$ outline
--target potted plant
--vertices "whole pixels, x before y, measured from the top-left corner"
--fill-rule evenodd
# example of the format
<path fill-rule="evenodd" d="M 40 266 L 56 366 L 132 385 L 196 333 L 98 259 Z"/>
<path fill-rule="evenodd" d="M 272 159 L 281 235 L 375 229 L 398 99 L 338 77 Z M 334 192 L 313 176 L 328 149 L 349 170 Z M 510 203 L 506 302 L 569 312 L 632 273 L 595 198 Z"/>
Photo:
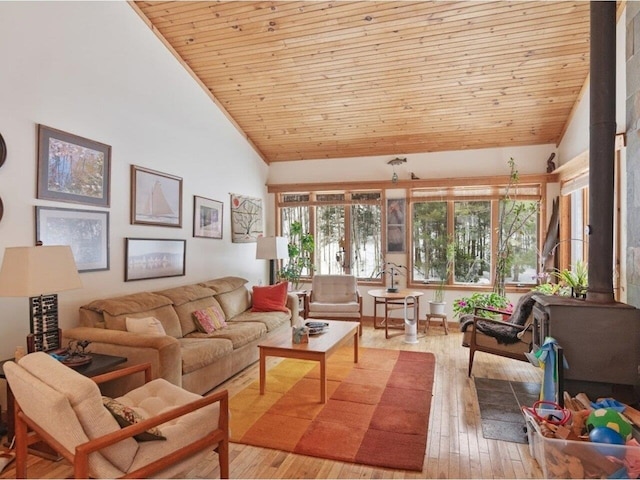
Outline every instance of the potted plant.
<path fill-rule="evenodd" d="M 444 292 L 447 281 L 453 270 L 455 254 L 455 243 L 452 241 L 448 241 L 446 248 L 446 261 L 444 267 L 439 276 L 440 278 L 437 284 L 437 288 L 434 292 L 433 300 L 429 301 L 430 314 L 444 314 L 445 310 L 446 302 L 444 302 Z"/>
<path fill-rule="evenodd" d="M 282 280 L 288 281 L 293 290 L 299 290 L 301 283 L 301 278 L 302 272 L 306 270 L 310 272 L 314 269 L 313 260 L 313 255 L 315 244 L 313 235 L 307 232 L 303 232 L 302 223 L 297 221 L 291 223 L 290 227 L 288 249 L 289 257 L 284 267 L 278 273 L 278 277 Z"/>
<path fill-rule="evenodd" d="M 586 263 L 579 260 L 578 259 L 572 269 L 556 270 L 553 274 L 558 280 L 561 285 L 570 289 L 571 296 L 575 298 L 586 298 L 586 294 L 588 286 L 588 269 Z"/>
<path fill-rule="evenodd" d="M 497 314 L 502 316 L 501 312 L 511 312 L 514 307 L 507 298 L 494 292 L 486 293 L 477 292 L 468 297 L 462 297 L 454 300 L 453 309 L 455 316 L 460 317 L 465 314 L 474 314 L 477 307 L 489 308 L 490 309 L 499 310 L 500 312 L 492 312 L 488 310 L 478 310 L 477 316 L 488 318 L 492 318 Z"/>

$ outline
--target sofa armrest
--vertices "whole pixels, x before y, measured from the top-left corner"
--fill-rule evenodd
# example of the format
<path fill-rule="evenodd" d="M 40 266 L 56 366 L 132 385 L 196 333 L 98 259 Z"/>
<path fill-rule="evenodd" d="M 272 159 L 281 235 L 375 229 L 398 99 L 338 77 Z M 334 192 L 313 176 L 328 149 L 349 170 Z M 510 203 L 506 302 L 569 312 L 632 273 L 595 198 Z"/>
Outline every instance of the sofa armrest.
<path fill-rule="evenodd" d="M 287 293 L 287 299 L 286 306 L 291 312 L 291 326 L 295 326 L 299 321 L 299 299 L 296 293 Z"/>
<path fill-rule="evenodd" d="M 122 366 L 136 365 L 144 363 L 151 363 L 152 379 L 163 378 L 177 386 L 181 386 L 182 378 L 182 357 L 179 341 L 171 336 L 158 336 L 142 335 L 124 331 L 85 327 L 76 327 L 63 331 L 63 345 L 70 340 L 89 340 L 91 343 L 88 350 L 94 353 L 127 357 L 127 362 Z M 139 379 L 127 379 L 111 382 L 118 393 L 123 393 L 143 384 Z M 113 393 L 113 391 L 109 388 L 109 393 Z"/>

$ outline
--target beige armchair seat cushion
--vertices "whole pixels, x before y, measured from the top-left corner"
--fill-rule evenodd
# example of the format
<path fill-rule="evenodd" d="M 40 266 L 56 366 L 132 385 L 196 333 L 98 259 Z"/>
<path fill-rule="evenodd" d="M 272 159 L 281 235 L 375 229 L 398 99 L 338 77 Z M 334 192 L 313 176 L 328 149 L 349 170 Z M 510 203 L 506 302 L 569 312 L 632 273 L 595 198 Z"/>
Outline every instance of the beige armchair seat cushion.
<path fill-rule="evenodd" d="M 309 318 L 337 317 L 349 319 L 360 319 L 362 314 L 361 309 L 361 300 L 357 288 L 357 281 L 354 275 L 316 275 L 313 279 L 311 292 L 308 304 L 308 310 L 307 314 Z"/>
<path fill-rule="evenodd" d="M 158 427 L 167 440 L 140 443 L 138 451 L 129 470 L 134 470 L 169 454 L 187 444 L 208 434 L 213 428 L 217 428 L 219 415 L 219 404 L 216 403 L 163 424 Z M 119 402 L 132 408 L 144 418 L 150 418 L 182 405 L 198 400 L 201 396 L 186 391 L 162 379 L 156 379 L 116 399 Z M 185 465 L 167 469 L 154 475 L 154 477 L 171 477 L 185 470 Z M 194 464 L 207 454 L 206 450 L 188 462 Z"/>

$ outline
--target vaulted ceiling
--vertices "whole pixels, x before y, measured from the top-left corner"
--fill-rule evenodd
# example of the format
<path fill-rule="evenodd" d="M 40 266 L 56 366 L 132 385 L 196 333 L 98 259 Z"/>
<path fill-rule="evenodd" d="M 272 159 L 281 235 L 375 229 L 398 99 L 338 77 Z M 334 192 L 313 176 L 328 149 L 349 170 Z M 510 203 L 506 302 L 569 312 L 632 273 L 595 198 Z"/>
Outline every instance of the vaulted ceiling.
<path fill-rule="evenodd" d="M 459 1 L 215 1 L 138 1 L 131 4 L 249 140 L 266 162 L 382 155 L 554 143 L 560 141 L 589 73 L 589 1 Z"/>

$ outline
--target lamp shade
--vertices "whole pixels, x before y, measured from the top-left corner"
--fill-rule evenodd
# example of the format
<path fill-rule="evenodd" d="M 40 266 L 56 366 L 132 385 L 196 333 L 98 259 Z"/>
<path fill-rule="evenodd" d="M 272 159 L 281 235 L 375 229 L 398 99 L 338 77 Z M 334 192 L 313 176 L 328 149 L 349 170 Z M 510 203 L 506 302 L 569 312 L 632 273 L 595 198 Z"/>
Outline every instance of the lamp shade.
<path fill-rule="evenodd" d="M 289 258 L 288 249 L 288 243 L 285 237 L 268 236 L 270 237 L 258 237 L 257 242 L 256 259 L 266 259 L 270 260 L 275 259 L 284 259 Z"/>
<path fill-rule="evenodd" d="M 79 288 L 83 287 L 82 285 L 70 246 L 38 246 L 34 247 L 6 247 L 0 273 L 0 296 L 9 297 L 31 297 Z"/>

